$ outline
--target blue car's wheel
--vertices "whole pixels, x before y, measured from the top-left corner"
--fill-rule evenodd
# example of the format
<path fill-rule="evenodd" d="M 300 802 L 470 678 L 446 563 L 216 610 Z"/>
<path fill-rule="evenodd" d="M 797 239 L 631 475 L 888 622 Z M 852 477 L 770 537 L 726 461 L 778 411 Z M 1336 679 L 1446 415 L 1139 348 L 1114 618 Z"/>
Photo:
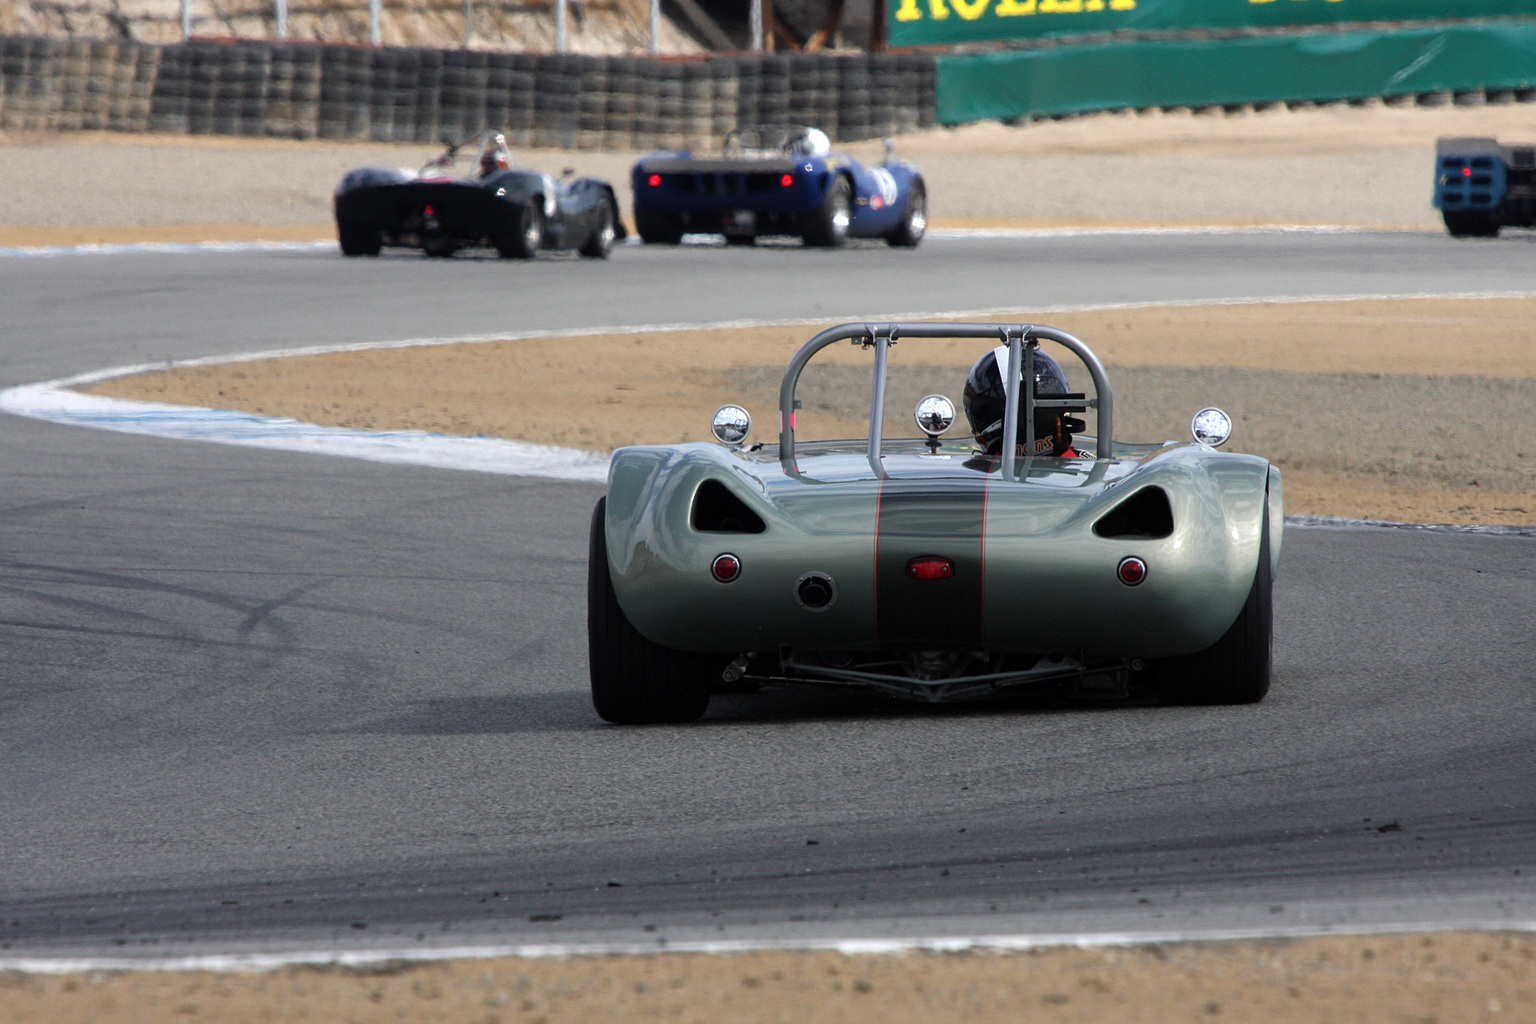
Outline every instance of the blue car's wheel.
<path fill-rule="evenodd" d="M 916 247 L 925 235 L 927 221 L 925 188 L 921 179 L 913 179 L 908 192 L 904 214 L 901 223 L 886 238 L 888 244 L 894 247 Z"/>
<path fill-rule="evenodd" d="M 1500 226 L 1489 212 L 1476 211 L 1474 212 L 1443 212 L 1443 219 L 1449 234 L 1455 237 L 1494 237 L 1498 235 Z"/>
<path fill-rule="evenodd" d="M 676 244 L 681 241 L 683 232 L 681 223 L 675 218 L 663 213 L 637 210 L 635 212 L 636 229 L 645 244 Z"/>
<path fill-rule="evenodd" d="M 593 705 L 599 716 L 615 725 L 693 722 L 706 712 L 709 701 L 709 669 L 713 663 L 708 656 L 672 650 L 650 642 L 634 628 L 617 602 L 610 574 L 606 542 L 605 498 L 598 501 L 592 519 L 589 548 L 588 603 L 589 668 Z"/>
<path fill-rule="evenodd" d="M 851 191 L 846 179 L 838 176 L 829 188 L 820 210 L 810 216 L 802 236 L 806 245 L 830 248 L 840 247 L 845 243 L 851 218 Z"/>

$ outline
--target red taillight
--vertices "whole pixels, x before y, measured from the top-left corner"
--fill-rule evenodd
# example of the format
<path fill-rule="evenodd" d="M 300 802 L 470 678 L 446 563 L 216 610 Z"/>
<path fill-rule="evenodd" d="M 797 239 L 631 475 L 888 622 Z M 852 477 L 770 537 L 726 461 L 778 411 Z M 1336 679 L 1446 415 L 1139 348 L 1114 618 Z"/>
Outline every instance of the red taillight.
<path fill-rule="evenodd" d="M 434 216 L 435 212 L 435 207 L 432 205 L 427 205 L 424 209 L 424 214 L 429 217 Z"/>
<path fill-rule="evenodd" d="M 946 579 L 952 576 L 954 572 L 954 564 L 950 559 L 939 556 L 920 556 L 912 559 L 908 562 L 906 571 L 908 576 L 915 579 L 924 580 Z"/>
<path fill-rule="evenodd" d="M 1462 170 L 1462 177 L 1469 177 L 1472 175 L 1472 171 L 1470 167 L 1464 167 Z"/>
<path fill-rule="evenodd" d="M 781 186 L 787 188 L 792 186 L 794 181 L 793 175 L 789 174 L 784 174 L 781 178 Z"/>
<path fill-rule="evenodd" d="M 717 556 L 713 562 L 711 568 L 712 575 L 720 582 L 730 582 L 739 576 L 741 565 L 737 557 L 729 553 L 724 553 Z"/>
<path fill-rule="evenodd" d="M 651 174 L 648 179 L 648 185 L 652 187 L 658 187 L 661 183 L 661 176 L 658 174 Z"/>
<path fill-rule="evenodd" d="M 1129 556 L 1121 560 L 1117 568 L 1117 575 L 1121 582 L 1128 586 L 1137 586 L 1147 577 L 1147 566 L 1143 560 L 1134 556 Z"/>

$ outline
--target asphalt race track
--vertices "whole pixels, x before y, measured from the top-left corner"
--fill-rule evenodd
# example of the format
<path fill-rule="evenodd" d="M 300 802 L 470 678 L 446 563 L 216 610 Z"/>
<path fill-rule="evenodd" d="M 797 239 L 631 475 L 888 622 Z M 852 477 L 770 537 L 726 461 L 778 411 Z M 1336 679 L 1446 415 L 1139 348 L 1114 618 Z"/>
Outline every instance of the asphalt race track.
<path fill-rule="evenodd" d="M 84 955 L 165 957 L 238 951 L 393 950 L 583 943 L 633 945 L 1006 936 L 1286 934 L 1328 929 L 1455 925 L 1529 927 L 1536 921 L 1536 538 L 1423 530 L 1313 527 L 1288 529 L 1276 595 L 1276 676 L 1270 699 L 1248 708 L 1066 707 L 1025 700 L 980 707 L 913 707 L 800 693 L 717 699 L 704 722 L 684 728 L 615 729 L 598 721 L 586 697 L 584 603 L 587 521 L 599 487 L 118 435 L 5 416 L 0 541 L 0 960 Z M 0 387 L 130 363 L 309 345 L 575 327 L 794 318 L 849 319 L 910 313 L 1232 297 L 1528 292 L 1536 278 L 1536 246 L 1519 237 L 1478 244 L 1427 234 L 1261 233 L 933 239 L 916 252 L 623 247 L 610 261 L 344 260 L 329 250 L 0 258 Z"/>

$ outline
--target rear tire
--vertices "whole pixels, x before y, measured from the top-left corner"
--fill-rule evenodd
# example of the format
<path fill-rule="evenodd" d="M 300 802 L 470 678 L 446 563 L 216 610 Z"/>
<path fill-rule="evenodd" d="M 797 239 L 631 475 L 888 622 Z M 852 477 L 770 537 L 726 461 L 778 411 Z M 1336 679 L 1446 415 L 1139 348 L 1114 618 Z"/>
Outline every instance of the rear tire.
<path fill-rule="evenodd" d="M 1179 705 L 1211 705 L 1255 703 L 1263 699 L 1269 690 L 1272 665 L 1272 574 L 1270 554 L 1269 513 L 1264 509 L 1258 563 L 1249 596 L 1231 628 L 1211 647 L 1191 655 L 1161 660 L 1147 667 L 1152 688 L 1163 704 Z"/>
<path fill-rule="evenodd" d="M 1449 234 L 1454 237 L 1496 237 L 1501 229 L 1490 212 L 1443 212 L 1443 219 Z"/>
<path fill-rule="evenodd" d="M 885 238 L 891 247 L 916 247 L 921 241 L 925 233 L 927 220 L 925 187 L 921 179 L 914 179 L 909 188 L 905 211 L 901 224 Z"/>
<path fill-rule="evenodd" d="M 839 176 L 835 180 L 827 192 L 820 210 L 811 216 L 802 236 L 805 245 L 826 248 L 840 248 L 846 241 L 851 217 L 851 192 L 847 179 Z"/>
<path fill-rule="evenodd" d="M 581 256 L 596 259 L 605 259 L 609 256 L 616 236 L 615 215 L 611 204 L 605 201 L 601 205 L 600 219 L 599 224 L 587 241 L 582 245 L 579 251 Z"/>
<path fill-rule="evenodd" d="M 378 256 L 381 250 L 381 245 L 378 234 L 372 231 L 357 228 L 338 222 L 338 242 L 342 254 L 349 257 L 368 256 Z"/>
<path fill-rule="evenodd" d="M 522 210 L 517 232 L 513 236 L 496 240 L 495 245 L 499 256 L 504 259 L 529 259 L 536 256 L 543 243 L 544 228 L 542 213 L 536 204 L 542 200 L 535 196 Z"/>
<path fill-rule="evenodd" d="M 645 244 L 677 244 L 681 241 L 683 233 L 681 224 L 677 219 L 663 213 L 635 210 L 636 230 Z"/>
<path fill-rule="evenodd" d="M 630 623 L 616 599 L 610 574 L 606 542 L 605 498 L 598 501 L 592 518 L 589 549 L 588 602 L 589 667 L 593 705 L 600 718 L 616 724 L 684 723 L 697 720 L 706 712 L 709 700 L 709 671 L 715 660 L 710 656 L 670 650 L 645 639 Z"/>

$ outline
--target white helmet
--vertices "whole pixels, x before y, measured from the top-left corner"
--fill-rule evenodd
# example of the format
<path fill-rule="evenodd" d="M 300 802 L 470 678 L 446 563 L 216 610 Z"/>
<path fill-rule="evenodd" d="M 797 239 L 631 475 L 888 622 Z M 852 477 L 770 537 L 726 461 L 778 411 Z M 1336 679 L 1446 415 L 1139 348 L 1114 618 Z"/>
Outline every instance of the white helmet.
<path fill-rule="evenodd" d="M 815 128 L 806 128 L 797 148 L 809 156 L 816 157 L 824 157 L 830 154 L 830 140 L 824 132 Z"/>

